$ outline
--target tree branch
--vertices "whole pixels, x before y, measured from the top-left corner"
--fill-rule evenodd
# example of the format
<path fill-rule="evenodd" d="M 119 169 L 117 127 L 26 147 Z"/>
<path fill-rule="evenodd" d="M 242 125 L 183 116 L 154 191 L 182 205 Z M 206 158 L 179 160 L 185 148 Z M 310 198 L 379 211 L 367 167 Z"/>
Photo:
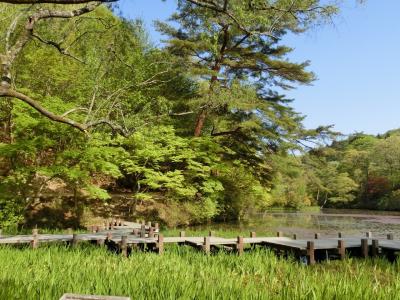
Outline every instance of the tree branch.
<path fill-rule="evenodd" d="M 238 133 L 241 129 L 240 125 L 238 128 L 237 126 L 237 128 L 233 130 L 220 132 L 216 133 L 212 132 L 211 135 L 212 136 L 214 137 L 217 136 L 232 135 Z"/>
<path fill-rule="evenodd" d="M 27 96 L 28 95 L 23 94 L 11 89 L 7 89 L 5 90 L 0 90 L 0 97 L 10 97 L 18 99 L 24 102 L 33 108 L 41 114 L 52 120 L 56 122 L 63 123 L 71 126 L 83 132 L 86 132 L 87 128 L 84 124 L 81 124 L 66 117 L 57 115 L 43 107 L 41 104 Z"/>
<path fill-rule="evenodd" d="M 70 113 L 74 111 L 80 110 L 84 110 L 84 108 L 78 108 L 67 112 L 60 116 L 50 111 L 45 108 L 38 102 L 32 99 L 28 96 L 11 89 L 2 89 L 0 86 L 0 97 L 9 97 L 18 99 L 22 101 L 30 106 L 44 116 L 53 121 L 60 123 L 66 124 L 75 128 L 82 132 L 87 133 L 88 129 L 101 125 L 108 125 L 113 131 L 117 132 L 126 137 L 130 134 L 124 130 L 121 126 L 113 124 L 110 120 L 104 119 L 99 120 L 95 121 L 85 124 L 80 123 L 66 117 Z"/>

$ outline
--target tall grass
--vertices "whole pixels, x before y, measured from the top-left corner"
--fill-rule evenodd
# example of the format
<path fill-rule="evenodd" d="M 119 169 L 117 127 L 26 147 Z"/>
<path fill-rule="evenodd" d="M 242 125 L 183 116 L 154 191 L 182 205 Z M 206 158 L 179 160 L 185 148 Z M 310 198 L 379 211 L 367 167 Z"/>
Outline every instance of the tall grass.
<path fill-rule="evenodd" d="M 237 256 L 233 254 L 221 253 L 209 256 L 187 247 L 169 246 L 162 256 L 148 253 L 135 252 L 127 259 L 112 253 L 103 248 L 83 244 L 74 250 L 64 246 L 44 246 L 36 250 L 26 248 L 0 247 L 0 299 L 58 299 L 64 293 L 69 292 L 87 294 L 96 294 L 129 296 L 133 299 L 375 299 L 400 299 L 400 263 L 390 263 L 382 259 L 368 260 L 348 259 L 344 261 L 333 261 L 309 267 L 301 265 L 293 261 L 281 260 L 267 250 L 260 249 Z"/>

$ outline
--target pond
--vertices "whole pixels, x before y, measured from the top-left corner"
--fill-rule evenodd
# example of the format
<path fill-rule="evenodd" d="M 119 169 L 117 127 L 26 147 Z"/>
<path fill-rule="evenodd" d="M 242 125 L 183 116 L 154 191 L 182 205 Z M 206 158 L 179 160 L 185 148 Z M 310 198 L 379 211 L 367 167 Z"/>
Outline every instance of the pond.
<path fill-rule="evenodd" d="M 319 212 L 273 212 L 254 215 L 247 220 L 235 223 L 216 223 L 197 227 L 197 229 L 204 230 L 208 229 L 221 231 L 256 231 L 258 235 L 264 234 L 268 232 L 273 232 L 282 231 L 285 235 L 289 236 L 293 234 L 297 234 L 298 238 L 312 238 L 315 233 L 320 233 L 322 237 L 336 237 L 338 232 L 342 232 L 343 236 L 358 236 L 365 235 L 366 232 L 372 232 L 373 237 L 378 237 L 385 238 L 390 232 L 396 237 L 400 237 L 400 212 L 386 212 L 374 211 L 352 210 L 342 210 L 330 209 Z"/>

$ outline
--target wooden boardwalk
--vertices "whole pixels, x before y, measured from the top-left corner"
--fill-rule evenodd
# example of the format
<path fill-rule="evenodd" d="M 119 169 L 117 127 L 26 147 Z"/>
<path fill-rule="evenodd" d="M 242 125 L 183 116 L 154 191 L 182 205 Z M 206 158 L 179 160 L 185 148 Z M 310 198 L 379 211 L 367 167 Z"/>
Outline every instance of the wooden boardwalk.
<path fill-rule="evenodd" d="M 292 256 L 305 263 L 309 264 L 328 259 L 344 259 L 346 255 L 359 257 L 378 256 L 384 256 L 391 260 L 396 259 L 397 252 L 400 252 L 400 240 L 394 240 L 393 235 L 388 235 L 386 239 L 373 239 L 371 233 L 366 233 L 365 237 L 344 237 L 339 233 L 337 238 L 322 238 L 316 233 L 314 239 L 298 239 L 295 234 L 292 238 L 284 237 L 282 233 L 278 232 L 276 237 L 256 237 L 255 232 L 251 232 L 249 237 L 226 238 L 216 237 L 211 233 L 205 237 L 186 237 L 184 232 L 181 232 L 179 237 L 163 237 L 158 228 L 158 224 L 149 224 L 132 223 L 128 225 L 97 227 L 92 227 L 91 233 L 76 234 L 72 233 L 62 234 L 39 234 L 35 228 L 31 235 L 3 236 L 0 233 L 0 245 L 10 245 L 27 244 L 36 249 L 41 244 L 64 242 L 74 246 L 81 242 L 90 242 L 102 246 L 106 246 L 111 250 L 126 256 L 137 250 L 156 252 L 162 254 L 164 250 L 164 245 L 168 244 L 187 245 L 198 249 L 208 254 L 215 251 L 223 250 L 241 255 L 245 251 L 250 251 L 257 247 L 264 247 L 270 249 L 280 256 Z"/>

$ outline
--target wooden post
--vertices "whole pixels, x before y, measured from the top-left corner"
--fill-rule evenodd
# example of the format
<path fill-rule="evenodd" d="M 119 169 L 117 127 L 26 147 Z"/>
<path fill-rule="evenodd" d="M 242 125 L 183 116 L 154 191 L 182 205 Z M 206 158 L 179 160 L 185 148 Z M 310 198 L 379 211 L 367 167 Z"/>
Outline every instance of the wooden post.
<path fill-rule="evenodd" d="M 214 236 L 214 232 L 213 231 L 209 231 L 209 237 L 213 237 Z"/>
<path fill-rule="evenodd" d="M 185 231 L 180 231 L 179 237 L 180 236 L 181 238 L 185 237 Z"/>
<path fill-rule="evenodd" d="M 141 225 L 144 226 L 145 224 L 145 220 L 141 220 Z"/>
<path fill-rule="evenodd" d="M 373 256 L 378 256 L 379 252 L 379 241 L 374 239 L 373 241 L 372 239 L 372 243 L 371 254 Z"/>
<path fill-rule="evenodd" d="M 77 234 L 74 233 L 72 239 L 72 244 L 71 242 L 72 247 L 76 247 L 78 243 L 78 240 L 77 236 L 78 238 Z"/>
<path fill-rule="evenodd" d="M 368 243 L 368 239 L 361 239 L 361 253 L 362 257 L 366 258 L 368 257 L 369 247 Z"/>
<path fill-rule="evenodd" d="M 394 235 L 392 234 L 388 234 L 387 237 L 388 240 L 393 240 L 394 239 Z"/>
<path fill-rule="evenodd" d="M 252 238 L 256 238 L 256 232 L 252 231 L 254 232 L 250 232 L 250 237 Z"/>
<path fill-rule="evenodd" d="M 316 238 L 314 239 L 319 239 L 320 238 L 320 234 L 319 233 L 315 233 L 314 237 Z"/>
<path fill-rule="evenodd" d="M 203 251 L 207 254 L 209 254 L 211 249 L 210 240 L 210 236 L 206 236 L 208 237 L 204 237 L 203 247 Z"/>
<path fill-rule="evenodd" d="M 343 260 L 345 257 L 345 244 L 343 240 L 338 240 L 338 253 L 341 260 Z"/>
<path fill-rule="evenodd" d="M 308 265 L 314 265 L 315 263 L 315 255 L 314 251 L 315 251 L 314 245 L 314 241 L 308 241 L 307 244 L 307 259 Z"/>
<path fill-rule="evenodd" d="M 283 237 L 283 232 L 279 231 L 278 233 L 277 231 L 277 237 Z"/>
<path fill-rule="evenodd" d="M 342 233 L 340 232 L 338 232 L 338 238 L 342 238 Z"/>
<path fill-rule="evenodd" d="M 366 237 L 368 238 L 372 238 L 372 232 L 366 232 Z"/>
<path fill-rule="evenodd" d="M 142 224 L 141 227 L 140 236 L 141 238 L 145 238 L 146 236 L 146 228 L 144 224 Z"/>
<path fill-rule="evenodd" d="M 297 234 L 293 234 L 293 240 L 297 240 Z"/>
<path fill-rule="evenodd" d="M 155 236 L 153 227 L 151 227 L 150 226 L 149 231 L 148 237 L 150 238 L 154 238 L 154 236 Z"/>
<path fill-rule="evenodd" d="M 124 257 L 128 257 L 128 246 L 127 241 L 128 237 L 126 236 L 122 236 L 121 241 L 121 255 Z"/>
<path fill-rule="evenodd" d="M 163 254 L 164 250 L 164 238 L 162 234 L 159 234 L 158 236 L 157 251 L 159 255 Z"/>
<path fill-rule="evenodd" d="M 238 255 L 242 255 L 244 251 L 244 244 L 243 237 L 239 236 L 237 238 L 236 248 Z"/>
<path fill-rule="evenodd" d="M 152 227 L 152 223 L 150 221 L 146 223 L 148 224 L 147 225 L 149 228 Z"/>
<path fill-rule="evenodd" d="M 159 229 L 159 224 L 157 221 L 154 225 L 154 226 L 157 232 Z"/>
<path fill-rule="evenodd" d="M 38 230 L 37 228 L 36 228 L 32 230 L 32 237 L 33 237 L 31 242 L 31 246 L 33 249 L 37 249 L 39 247 Z"/>

